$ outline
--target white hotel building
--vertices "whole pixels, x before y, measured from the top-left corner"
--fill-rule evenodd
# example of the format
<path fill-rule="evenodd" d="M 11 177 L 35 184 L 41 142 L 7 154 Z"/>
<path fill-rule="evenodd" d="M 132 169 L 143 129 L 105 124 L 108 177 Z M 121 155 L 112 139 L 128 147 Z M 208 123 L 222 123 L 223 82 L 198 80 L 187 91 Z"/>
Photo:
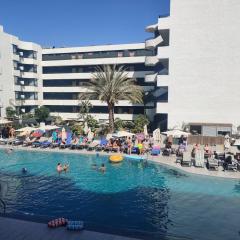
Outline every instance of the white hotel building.
<path fill-rule="evenodd" d="M 4 116 L 6 107 L 13 104 L 22 113 L 32 111 L 38 106 L 44 105 L 50 109 L 52 115 L 59 116 L 65 119 L 78 119 L 79 105 L 79 93 L 87 91 L 87 83 L 97 65 L 109 64 L 126 65 L 129 77 L 135 78 L 138 84 L 143 86 L 146 97 L 149 91 L 154 91 L 150 102 L 143 104 L 132 104 L 126 101 L 120 101 L 115 109 L 115 116 L 124 120 L 132 120 L 138 114 L 144 113 L 144 109 L 155 127 L 161 125 L 162 129 L 181 126 L 183 122 L 221 123 L 230 123 L 236 126 L 240 125 L 240 112 L 238 108 L 240 104 L 240 30 L 240 0 L 171 0 L 170 16 L 164 17 L 159 17 L 157 23 L 146 27 L 146 31 L 152 33 L 152 37 L 143 43 L 79 47 L 49 48 L 43 48 L 37 44 L 21 41 L 17 38 L 4 32 L 0 26 L 0 100 L 1 112 Z M 93 106 L 91 112 L 97 119 L 104 121 L 108 119 L 107 105 L 95 99 L 90 99 Z"/>

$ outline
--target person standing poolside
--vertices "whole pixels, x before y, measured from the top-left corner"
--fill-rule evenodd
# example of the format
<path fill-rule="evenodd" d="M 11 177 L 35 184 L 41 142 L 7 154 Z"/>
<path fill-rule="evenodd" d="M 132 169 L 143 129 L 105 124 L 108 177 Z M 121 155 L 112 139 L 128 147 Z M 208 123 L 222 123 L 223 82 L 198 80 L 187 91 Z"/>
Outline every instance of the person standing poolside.
<path fill-rule="evenodd" d="M 63 170 L 63 168 L 61 164 L 59 162 L 57 165 L 57 171 L 59 174 L 60 176 L 60 174 Z"/>
<path fill-rule="evenodd" d="M 127 140 L 127 152 L 130 156 L 132 149 L 132 140 L 130 136 Z"/>

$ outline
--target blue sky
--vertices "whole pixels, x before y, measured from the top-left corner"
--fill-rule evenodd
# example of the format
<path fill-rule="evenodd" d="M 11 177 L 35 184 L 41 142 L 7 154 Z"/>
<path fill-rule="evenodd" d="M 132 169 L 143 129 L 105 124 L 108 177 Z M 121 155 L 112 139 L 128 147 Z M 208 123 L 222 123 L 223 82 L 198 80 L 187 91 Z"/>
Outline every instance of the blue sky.
<path fill-rule="evenodd" d="M 157 22 L 158 15 L 169 13 L 169 0 L 1 0 L 1 4 L 0 25 L 4 25 L 4 30 L 9 33 L 17 36 L 22 40 L 35 42 L 45 46 L 74 46 L 91 45 L 108 44 L 127 43 L 142 42 L 147 38 L 151 37 L 150 33 L 145 33 L 144 28 L 148 25 L 153 24 Z"/>

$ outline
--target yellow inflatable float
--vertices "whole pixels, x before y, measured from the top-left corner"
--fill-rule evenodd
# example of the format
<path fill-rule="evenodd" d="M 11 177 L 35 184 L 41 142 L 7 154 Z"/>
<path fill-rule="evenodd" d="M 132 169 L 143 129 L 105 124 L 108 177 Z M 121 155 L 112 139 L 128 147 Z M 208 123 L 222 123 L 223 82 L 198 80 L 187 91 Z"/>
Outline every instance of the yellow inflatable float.
<path fill-rule="evenodd" d="M 112 163 L 118 163 L 123 161 L 123 156 L 121 155 L 113 155 L 109 157 L 109 161 Z"/>

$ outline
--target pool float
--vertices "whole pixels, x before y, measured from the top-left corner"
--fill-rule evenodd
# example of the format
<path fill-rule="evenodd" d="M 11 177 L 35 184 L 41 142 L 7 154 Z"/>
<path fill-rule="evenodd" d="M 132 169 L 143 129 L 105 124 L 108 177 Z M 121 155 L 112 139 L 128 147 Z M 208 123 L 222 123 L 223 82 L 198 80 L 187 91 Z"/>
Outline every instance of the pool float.
<path fill-rule="evenodd" d="M 145 158 L 141 156 L 131 155 L 126 155 L 126 158 L 130 160 L 140 161 L 145 160 Z"/>
<path fill-rule="evenodd" d="M 113 155 L 109 157 L 109 161 L 112 163 L 118 163 L 123 161 L 123 156 L 121 155 Z"/>
<path fill-rule="evenodd" d="M 83 230 L 84 228 L 84 222 L 82 221 L 68 221 L 67 226 L 67 230 L 78 231 Z"/>
<path fill-rule="evenodd" d="M 48 222 L 48 227 L 50 228 L 54 228 L 62 226 L 65 226 L 67 223 L 68 222 L 67 219 L 63 218 L 57 218 L 59 219 L 54 219 Z"/>

